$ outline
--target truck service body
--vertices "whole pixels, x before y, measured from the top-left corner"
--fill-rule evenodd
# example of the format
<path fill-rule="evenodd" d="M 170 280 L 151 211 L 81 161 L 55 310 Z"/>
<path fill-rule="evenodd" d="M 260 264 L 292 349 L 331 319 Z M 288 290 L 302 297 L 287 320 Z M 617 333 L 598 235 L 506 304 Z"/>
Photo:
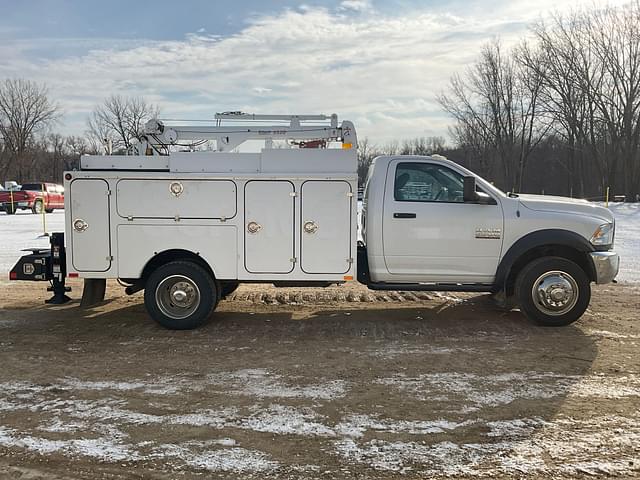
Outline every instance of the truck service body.
<path fill-rule="evenodd" d="M 506 303 L 517 303 L 527 316 L 545 325 L 565 325 L 580 317 L 590 301 L 590 282 L 612 282 L 618 270 L 618 256 L 613 252 L 614 220 L 609 210 L 584 201 L 553 197 L 505 194 L 480 177 L 441 156 L 385 156 L 376 158 L 369 170 L 362 205 L 359 241 L 357 226 L 357 136 L 352 122 L 338 123 L 337 116 L 266 116 L 231 113 L 216 115 L 216 126 L 167 125 L 157 120 L 150 121 L 134 156 L 82 156 L 80 171 L 65 172 L 66 237 L 57 236 L 50 255 L 39 250 L 22 258 L 11 273 L 11 279 L 52 279 L 59 301 L 63 301 L 65 275 L 85 278 L 84 305 L 102 300 L 106 278 L 116 278 L 128 283 L 127 294 L 145 289 L 145 306 L 152 317 L 169 328 L 193 328 L 204 321 L 219 300 L 243 282 L 266 282 L 281 286 L 322 286 L 356 279 L 372 289 L 480 291 L 492 292 Z M 215 139 L 216 152 L 175 152 L 177 144 Z M 232 151 L 245 140 L 264 139 L 266 147 L 256 153 L 239 153 Z M 272 148 L 276 140 L 288 140 L 295 148 Z M 331 143 L 342 143 L 341 148 L 303 148 Z M 27 266 L 44 257 L 45 270 Z"/>

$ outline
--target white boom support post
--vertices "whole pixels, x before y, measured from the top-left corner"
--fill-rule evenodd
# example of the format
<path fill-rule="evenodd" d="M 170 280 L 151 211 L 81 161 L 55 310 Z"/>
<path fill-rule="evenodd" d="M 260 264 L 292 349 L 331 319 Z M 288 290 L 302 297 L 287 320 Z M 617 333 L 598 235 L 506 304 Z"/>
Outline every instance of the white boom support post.
<path fill-rule="evenodd" d="M 138 155 L 161 154 L 159 150 L 183 142 L 203 140 L 215 140 L 218 152 L 230 151 L 248 140 L 264 140 L 266 148 L 270 148 L 274 140 L 314 140 L 341 141 L 344 148 L 355 148 L 357 144 L 355 129 L 351 121 L 343 121 L 339 126 L 337 115 L 258 115 L 233 112 L 229 113 L 216 114 L 215 119 L 217 124 L 212 126 L 192 125 L 168 125 L 157 119 L 150 120 L 145 126 L 144 138 L 136 148 Z M 259 125 L 251 122 L 288 122 L 288 125 Z M 227 126 L 219 125 L 224 120 L 238 122 L 238 124 Z M 313 125 L 302 125 L 312 121 Z M 243 125 L 240 121 L 249 123 Z"/>

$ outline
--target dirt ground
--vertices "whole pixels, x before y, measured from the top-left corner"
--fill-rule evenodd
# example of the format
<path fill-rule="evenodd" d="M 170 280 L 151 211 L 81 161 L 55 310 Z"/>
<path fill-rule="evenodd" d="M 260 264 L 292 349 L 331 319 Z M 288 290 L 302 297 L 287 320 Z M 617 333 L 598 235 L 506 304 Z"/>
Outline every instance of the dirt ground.
<path fill-rule="evenodd" d="M 127 298 L 117 284 L 110 284 L 107 301 L 92 310 L 80 310 L 77 301 L 58 308 L 42 305 L 46 294 L 40 285 L 0 283 L 0 478 L 22 479 L 227 478 L 466 478 L 489 477 L 519 478 L 640 477 L 640 284 L 595 287 L 591 308 L 577 324 L 562 328 L 542 328 L 529 323 L 518 311 L 498 312 L 487 295 L 375 294 L 357 286 L 307 290 L 278 289 L 262 286 L 242 286 L 230 299 L 222 302 L 206 326 L 192 332 L 165 331 L 146 316 L 140 294 Z"/>

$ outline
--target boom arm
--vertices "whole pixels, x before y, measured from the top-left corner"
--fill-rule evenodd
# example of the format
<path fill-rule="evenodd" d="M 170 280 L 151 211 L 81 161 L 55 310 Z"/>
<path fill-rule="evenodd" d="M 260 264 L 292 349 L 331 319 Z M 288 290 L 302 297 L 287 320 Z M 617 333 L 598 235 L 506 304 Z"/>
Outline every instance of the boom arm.
<path fill-rule="evenodd" d="M 145 134 L 137 149 L 138 155 L 159 154 L 168 147 L 186 141 L 215 140 L 217 144 L 217 151 L 229 151 L 246 141 L 255 139 L 264 140 L 266 148 L 271 148 L 273 140 L 314 140 L 341 141 L 344 149 L 357 146 L 356 132 L 352 122 L 344 120 L 339 126 L 337 115 L 257 115 L 231 112 L 215 114 L 216 124 L 212 126 L 192 125 L 166 125 L 163 121 L 156 119 L 150 120 L 145 126 Z M 248 122 L 227 126 L 221 126 L 223 120 L 238 122 Z M 288 124 L 274 125 L 259 125 L 265 122 L 288 122 Z"/>

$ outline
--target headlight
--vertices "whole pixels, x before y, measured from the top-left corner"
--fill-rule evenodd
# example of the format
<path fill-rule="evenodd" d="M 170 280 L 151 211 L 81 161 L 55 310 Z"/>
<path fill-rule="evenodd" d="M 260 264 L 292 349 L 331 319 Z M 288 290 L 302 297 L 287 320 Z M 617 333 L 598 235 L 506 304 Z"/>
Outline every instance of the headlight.
<path fill-rule="evenodd" d="M 613 243 L 614 235 L 614 223 L 607 223 L 599 226 L 595 231 L 590 240 L 593 245 L 597 245 L 601 246 L 606 245 L 610 245 Z"/>

